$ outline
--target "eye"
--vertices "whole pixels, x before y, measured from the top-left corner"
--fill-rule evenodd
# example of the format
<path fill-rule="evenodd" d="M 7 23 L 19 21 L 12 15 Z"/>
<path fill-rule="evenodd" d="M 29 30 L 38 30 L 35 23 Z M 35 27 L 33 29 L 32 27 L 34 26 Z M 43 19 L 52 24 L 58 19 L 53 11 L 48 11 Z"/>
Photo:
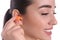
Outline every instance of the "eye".
<path fill-rule="evenodd" d="M 52 14 L 57 14 L 55 12 Z"/>
<path fill-rule="evenodd" d="M 41 13 L 41 15 L 48 15 L 50 13 Z"/>

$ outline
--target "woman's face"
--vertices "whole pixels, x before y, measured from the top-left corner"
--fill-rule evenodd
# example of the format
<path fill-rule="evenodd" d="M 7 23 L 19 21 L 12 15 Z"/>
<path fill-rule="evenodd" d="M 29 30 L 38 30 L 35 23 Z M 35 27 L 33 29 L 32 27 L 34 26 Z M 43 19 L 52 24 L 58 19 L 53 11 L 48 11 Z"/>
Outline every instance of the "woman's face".
<path fill-rule="evenodd" d="M 26 14 L 24 16 L 23 21 L 24 27 L 23 27 L 26 34 L 32 37 L 37 38 L 43 40 L 51 40 L 51 32 L 52 34 L 51 30 L 53 29 L 53 25 L 55 25 L 57 23 L 54 15 L 55 13 L 54 14 L 55 5 L 55 1 L 53 0 L 34 0 L 33 3 L 34 4 L 29 5 L 26 10 Z"/>

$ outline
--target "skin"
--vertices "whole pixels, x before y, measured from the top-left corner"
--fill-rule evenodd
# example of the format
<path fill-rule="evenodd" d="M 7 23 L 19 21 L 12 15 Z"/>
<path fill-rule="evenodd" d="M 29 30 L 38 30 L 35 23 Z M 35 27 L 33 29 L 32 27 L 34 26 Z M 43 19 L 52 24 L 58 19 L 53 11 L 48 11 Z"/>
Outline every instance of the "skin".
<path fill-rule="evenodd" d="M 3 38 L 6 40 L 51 40 L 51 35 L 48 35 L 47 33 L 45 33 L 45 31 L 46 29 L 50 29 L 50 30 L 53 29 L 53 25 L 57 24 L 57 22 L 54 15 L 54 9 L 55 9 L 55 1 L 54 0 L 33 0 L 33 4 L 29 5 L 26 10 L 26 14 L 24 15 L 19 14 L 20 12 L 19 11 L 15 9 L 13 10 L 12 15 L 13 17 L 6 24 L 2 33 Z M 18 21 L 16 23 L 14 21 L 16 19 L 16 16 L 20 15 L 23 18 L 22 21 Z M 49 5 L 49 7 L 47 7 L 42 5 Z M 22 27 L 20 25 L 24 25 Z M 11 24 L 13 24 L 11 25 Z M 9 30 L 7 31 L 7 30 Z M 43 7 L 42 6 L 43 6 Z M 9 27 L 8 26 L 9 26 Z M 8 35 L 8 36 L 7 36 Z"/>
<path fill-rule="evenodd" d="M 24 30 L 25 30 L 26 34 L 30 35 L 30 37 L 33 37 L 38 39 L 41 39 L 41 40 L 51 40 L 51 35 L 47 35 L 44 31 L 45 31 L 45 29 L 50 29 L 50 28 L 53 28 L 53 25 L 55 25 L 57 23 L 55 17 L 54 16 L 55 3 L 54 3 L 54 0 L 43 0 L 43 1 L 42 0 L 34 0 L 34 4 L 30 5 L 30 6 L 29 5 L 27 9 L 26 15 L 24 15 Z M 43 5 L 50 5 L 51 7 L 41 7 L 41 6 L 43 6 Z M 42 15 L 42 12 L 43 14 L 49 13 L 47 15 Z M 41 8 L 40 7 L 41 7 Z"/>

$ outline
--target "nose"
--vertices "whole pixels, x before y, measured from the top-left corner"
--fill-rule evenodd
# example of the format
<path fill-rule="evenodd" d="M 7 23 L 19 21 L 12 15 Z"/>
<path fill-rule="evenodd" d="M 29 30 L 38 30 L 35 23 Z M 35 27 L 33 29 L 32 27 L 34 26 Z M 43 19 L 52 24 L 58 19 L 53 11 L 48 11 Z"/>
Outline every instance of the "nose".
<path fill-rule="evenodd" d="M 49 24 L 52 25 L 56 25 L 57 24 L 57 20 L 56 20 L 55 16 L 51 16 L 51 19 Z"/>
<path fill-rule="evenodd" d="M 52 19 L 52 24 L 55 25 L 57 24 L 57 21 L 55 17 Z"/>

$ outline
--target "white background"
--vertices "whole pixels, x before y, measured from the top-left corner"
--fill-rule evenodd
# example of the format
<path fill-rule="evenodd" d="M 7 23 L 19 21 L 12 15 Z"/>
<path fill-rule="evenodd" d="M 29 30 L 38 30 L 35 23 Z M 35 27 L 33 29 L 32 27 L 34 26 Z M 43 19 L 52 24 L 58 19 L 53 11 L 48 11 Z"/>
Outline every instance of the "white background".
<path fill-rule="evenodd" d="M 53 33 L 52 36 L 52 40 L 60 40 L 60 0 L 55 0 L 56 2 L 56 13 L 58 14 L 55 15 L 58 22 L 59 23 L 55 26 L 54 27 L 53 31 L 52 29 Z M 1 35 L 3 24 L 3 22 L 4 16 L 8 8 L 9 10 L 10 6 L 10 0 L 0 0 L 0 40 L 3 40 L 1 39 Z"/>

